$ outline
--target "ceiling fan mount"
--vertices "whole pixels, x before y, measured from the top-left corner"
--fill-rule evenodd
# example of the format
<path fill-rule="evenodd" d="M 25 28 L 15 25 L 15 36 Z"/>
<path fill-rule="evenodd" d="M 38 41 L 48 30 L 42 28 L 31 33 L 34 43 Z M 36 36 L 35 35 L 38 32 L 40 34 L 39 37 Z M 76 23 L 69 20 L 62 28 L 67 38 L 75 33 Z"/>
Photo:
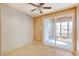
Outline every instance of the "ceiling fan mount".
<path fill-rule="evenodd" d="M 32 12 L 38 9 L 42 15 L 43 11 L 40 9 L 51 9 L 53 7 L 46 7 L 42 6 L 46 3 L 40 3 L 36 5 L 32 3 L 27 3 L 29 4 L 36 7 L 35 9 L 31 10 L 31 12 Z"/>

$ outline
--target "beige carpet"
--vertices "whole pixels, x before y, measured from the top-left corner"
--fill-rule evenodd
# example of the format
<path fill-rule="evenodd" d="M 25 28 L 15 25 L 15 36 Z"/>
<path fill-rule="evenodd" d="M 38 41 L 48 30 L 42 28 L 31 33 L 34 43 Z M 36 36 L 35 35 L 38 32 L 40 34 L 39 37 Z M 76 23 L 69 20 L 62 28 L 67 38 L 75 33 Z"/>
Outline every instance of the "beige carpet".
<path fill-rule="evenodd" d="M 15 51 L 11 51 L 9 52 L 4 54 L 4 55 L 9 56 L 68 56 L 72 55 L 70 52 L 59 49 L 55 49 L 55 48 L 42 45 L 34 44 L 30 44 L 22 48 L 14 50 Z"/>

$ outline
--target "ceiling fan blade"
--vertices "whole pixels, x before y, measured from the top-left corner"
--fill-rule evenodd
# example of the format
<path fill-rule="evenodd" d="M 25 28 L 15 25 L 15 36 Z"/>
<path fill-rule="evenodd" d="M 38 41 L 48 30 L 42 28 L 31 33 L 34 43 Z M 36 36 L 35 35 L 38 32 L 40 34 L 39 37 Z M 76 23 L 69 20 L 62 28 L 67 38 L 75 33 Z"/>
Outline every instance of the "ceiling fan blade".
<path fill-rule="evenodd" d="M 44 4 L 45 3 L 40 3 L 40 6 L 43 6 Z"/>
<path fill-rule="evenodd" d="M 44 9 L 51 9 L 53 7 L 41 7 Z"/>
<path fill-rule="evenodd" d="M 38 7 L 38 6 L 32 3 L 27 3 L 36 7 Z"/>
<path fill-rule="evenodd" d="M 39 8 L 40 13 L 42 14 L 43 13 Z"/>
<path fill-rule="evenodd" d="M 36 10 L 37 9 L 33 9 L 32 11 L 31 9 L 31 12 Z"/>

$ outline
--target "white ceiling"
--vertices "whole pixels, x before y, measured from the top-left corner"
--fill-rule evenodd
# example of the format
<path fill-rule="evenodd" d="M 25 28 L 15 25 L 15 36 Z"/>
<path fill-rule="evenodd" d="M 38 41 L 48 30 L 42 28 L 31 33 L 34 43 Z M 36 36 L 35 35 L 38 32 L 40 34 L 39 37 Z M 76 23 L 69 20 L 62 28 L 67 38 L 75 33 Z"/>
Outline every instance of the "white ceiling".
<path fill-rule="evenodd" d="M 33 17 L 39 16 L 45 14 L 58 11 L 59 10 L 68 8 L 76 5 L 77 4 L 71 3 L 46 3 L 42 6 L 51 6 L 53 8 L 51 9 L 41 9 L 43 12 L 43 14 L 42 14 L 37 10 L 33 12 L 30 11 L 35 8 L 37 7 L 31 5 L 27 3 L 26 4 L 22 3 L 7 3 L 7 5 L 12 7 L 18 10 L 19 11 L 20 11 L 24 13 Z M 33 4 L 38 4 L 36 3 L 35 3 Z"/>

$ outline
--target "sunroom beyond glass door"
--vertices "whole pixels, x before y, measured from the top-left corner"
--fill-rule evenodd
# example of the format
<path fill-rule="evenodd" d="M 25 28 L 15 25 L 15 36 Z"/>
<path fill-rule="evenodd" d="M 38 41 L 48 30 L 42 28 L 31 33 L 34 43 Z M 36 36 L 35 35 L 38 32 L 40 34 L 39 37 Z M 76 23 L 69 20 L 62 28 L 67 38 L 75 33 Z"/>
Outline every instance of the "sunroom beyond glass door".
<path fill-rule="evenodd" d="M 55 25 L 56 23 L 56 47 L 58 47 L 58 48 L 71 51 L 72 49 L 72 18 L 68 18 L 64 20 L 64 19 L 59 20 L 61 21 L 57 20 L 56 19 Z"/>

